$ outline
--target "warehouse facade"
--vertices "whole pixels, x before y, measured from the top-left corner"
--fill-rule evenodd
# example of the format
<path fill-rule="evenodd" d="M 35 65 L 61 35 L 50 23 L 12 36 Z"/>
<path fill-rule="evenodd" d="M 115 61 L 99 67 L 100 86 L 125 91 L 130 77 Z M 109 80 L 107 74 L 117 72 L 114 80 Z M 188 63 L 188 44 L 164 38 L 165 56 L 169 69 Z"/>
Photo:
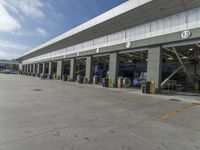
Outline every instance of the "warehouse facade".
<path fill-rule="evenodd" d="M 87 79 L 88 83 L 92 83 L 94 79 L 94 75 L 100 78 L 107 77 L 111 80 L 112 87 L 117 87 L 118 83 L 118 77 L 123 77 L 130 80 L 128 83 L 132 86 L 138 86 L 141 80 L 154 81 L 156 92 L 166 88 L 179 90 L 195 91 L 199 92 L 200 68 L 200 0 L 130 0 L 107 12 L 47 42 L 29 51 L 17 60 L 21 60 L 21 70 L 23 74 L 36 75 L 47 74 L 50 79 L 54 73 L 58 78 L 62 78 L 64 74 L 72 81 L 76 80 L 77 75 L 82 75 Z"/>

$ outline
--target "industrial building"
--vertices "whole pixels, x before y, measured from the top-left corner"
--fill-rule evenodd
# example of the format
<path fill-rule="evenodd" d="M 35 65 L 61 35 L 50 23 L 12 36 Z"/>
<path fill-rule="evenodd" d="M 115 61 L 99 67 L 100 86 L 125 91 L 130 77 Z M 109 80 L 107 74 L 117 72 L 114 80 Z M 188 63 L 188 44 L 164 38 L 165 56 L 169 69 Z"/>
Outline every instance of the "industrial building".
<path fill-rule="evenodd" d="M 86 22 L 39 46 L 32 49 L 19 58 L 21 65 L 22 74 L 38 76 L 46 74 L 49 79 L 54 78 L 60 79 L 67 78 L 66 80 L 75 81 L 80 74 L 89 84 L 94 83 L 101 83 L 103 78 L 110 78 L 111 87 L 115 87 L 119 86 L 118 81 L 124 78 L 125 86 L 134 87 L 141 86 L 142 80 L 149 81 L 155 84 L 155 92 L 161 92 L 165 90 L 170 90 L 188 92 L 200 92 L 200 19 L 200 0 L 130 0 Z"/>

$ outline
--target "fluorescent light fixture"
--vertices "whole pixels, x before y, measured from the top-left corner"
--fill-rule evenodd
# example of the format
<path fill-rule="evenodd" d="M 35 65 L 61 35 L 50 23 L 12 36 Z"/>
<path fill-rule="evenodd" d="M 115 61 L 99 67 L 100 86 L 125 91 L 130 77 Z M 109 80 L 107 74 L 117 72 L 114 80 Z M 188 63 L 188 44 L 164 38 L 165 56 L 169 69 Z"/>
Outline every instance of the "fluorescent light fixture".
<path fill-rule="evenodd" d="M 182 59 L 187 59 L 187 57 L 185 56 L 183 56 Z"/>
<path fill-rule="evenodd" d="M 193 51 L 193 48 L 188 49 L 191 51 Z"/>
<path fill-rule="evenodd" d="M 174 60 L 174 58 L 170 57 L 169 56 L 168 60 Z"/>

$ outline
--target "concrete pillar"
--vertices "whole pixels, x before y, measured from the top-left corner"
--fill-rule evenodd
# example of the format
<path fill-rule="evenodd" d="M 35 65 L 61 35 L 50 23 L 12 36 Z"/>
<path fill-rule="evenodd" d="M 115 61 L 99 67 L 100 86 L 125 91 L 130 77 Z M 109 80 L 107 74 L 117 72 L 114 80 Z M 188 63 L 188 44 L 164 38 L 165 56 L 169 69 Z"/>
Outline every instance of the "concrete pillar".
<path fill-rule="evenodd" d="M 118 61 L 119 63 L 118 57 L 118 53 L 117 52 L 115 53 L 110 54 L 109 65 L 109 78 L 110 78 L 112 82 L 111 86 L 113 87 L 117 87 L 117 83 L 118 73 Z"/>
<path fill-rule="evenodd" d="M 21 74 L 23 71 L 23 67 L 21 63 L 19 65 L 19 73 Z"/>
<path fill-rule="evenodd" d="M 22 73 L 25 73 L 25 65 L 22 65 Z"/>
<path fill-rule="evenodd" d="M 24 66 L 26 67 L 26 75 L 28 72 L 28 65 Z"/>
<path fill-rule="evenodd" d="M 61 59 L 60 61 L 57 61 L 57 69 L 56 76 L 57 74 L 57 79 L 62 79 L 63 63 Z"/>
<path fill-rule="evenodd" d="M 44 76 L 45 72 L 45 63 L 43 63 L 42 66 L 42 73 Z"/>
<path fill-rule="evenodd" d="M 52 73 L 53 69 L 52 62 L 49 62 L 48 77 L 48 79 L 52 79 Z"/>
<path fill-rule="evenodd" d="M 34 75 L 36 73 L 35 69 L 36 71 L 36 64 L 33 64 L 33 71 Z"/>
<path fill-rule="evenodd" d="M 32 68 L 33 70 L 32 65 L 32 64 L 30 64 L 30 73 L 32 73 Z"/>
<path fill-rule="evenodd" d="M 36 72 L 37 76 L 40 76 L 40 64 L 38 62 L 37 67 L 37 71 Z"/>
<path fill-rule="evenodd" d="M 93 72 L 93 60 L 92 56 L 90 56 L 86 58 L 86 68 L 85 77 L 88 79 L 88 83 L 91 84 L 92 84 Z"/>
<path fill-rule="evenodd" d="M 32 72 L 30 70 L 30 68 L 31 68 L 29 64 L 28 67 L 28 73 Z"/>
<path fill-rule="evenodd" d="M 148 52 L 148 56 L 147 71 L 147 80 L 150 81 L 154 81 L 155 83 L 155 88 L 156 92 L 159 92 L 161 85 L 161 75 L 162 59 L 162 50 L 161 46 L 156 46 L 158 47 L 153 47 L 149 48 Z"/>
<path fill-rule="evenodd" d="M 70 80 L 74 80 L 73 81 L 76 79 L 76 59 L 74 58 L 73 57 L 70 61 Z"/>
<path fill-rule="evenodd" d="M 28 73 L 32 72 L 30 70 L 30 65 L 28 65 Z"/>

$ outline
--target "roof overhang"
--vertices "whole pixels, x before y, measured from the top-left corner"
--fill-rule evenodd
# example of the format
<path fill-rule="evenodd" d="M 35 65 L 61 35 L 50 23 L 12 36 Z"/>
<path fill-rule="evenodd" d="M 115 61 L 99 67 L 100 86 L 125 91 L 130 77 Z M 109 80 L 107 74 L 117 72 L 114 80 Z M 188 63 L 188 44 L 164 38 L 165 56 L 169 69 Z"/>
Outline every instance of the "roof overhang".
<path fill-rule="evenodd" d="M 139 25 L 158 19 L 182 12 L 188 10 L 195 8 L 200 6 L 200 0 L 131 0 L 133 1 L 128 1 L 109 11 L 93 19 L 92 19 L 85 23 L 68 31 L 61 35 L 31 50 L 17 60 L 22 60 L 34 57 L 60 49 L 74 45 L 83 42 L 99 37 L 106 35 Z"/>

